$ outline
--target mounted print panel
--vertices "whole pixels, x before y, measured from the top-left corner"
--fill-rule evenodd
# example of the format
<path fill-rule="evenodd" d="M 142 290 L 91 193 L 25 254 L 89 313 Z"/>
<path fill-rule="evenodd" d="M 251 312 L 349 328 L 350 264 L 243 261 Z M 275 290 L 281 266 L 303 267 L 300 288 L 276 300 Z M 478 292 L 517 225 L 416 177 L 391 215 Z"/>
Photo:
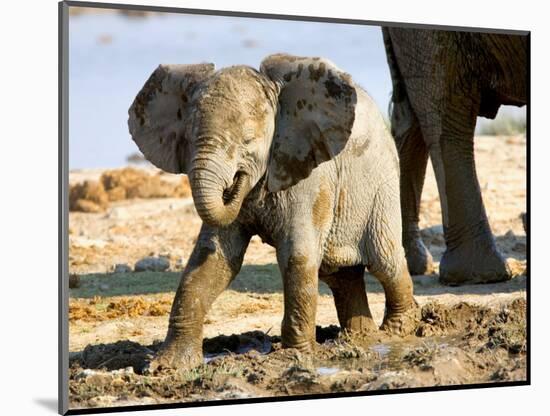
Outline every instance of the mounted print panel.
<path fill-rule="evenodd" d="M 528 178 L 529 32 L 305 17 L 69 2 L 60 3 L 61 167 L 62 258 L 60 268 L 60 412 L 69 414 L 255 402 L 529 384 L 528 301 Z"/>

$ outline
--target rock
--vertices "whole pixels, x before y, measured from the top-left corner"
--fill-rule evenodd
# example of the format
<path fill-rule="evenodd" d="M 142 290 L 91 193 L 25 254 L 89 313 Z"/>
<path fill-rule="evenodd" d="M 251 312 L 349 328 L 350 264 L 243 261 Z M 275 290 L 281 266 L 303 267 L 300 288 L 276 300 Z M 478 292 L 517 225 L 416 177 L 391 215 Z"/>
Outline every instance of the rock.
<path fill-rule="evenodd" d="M 417 275 L 411 276 L 412 279 L 415 286 L 419 285 L 420 286 L 432 286 L 437 285 L 439 284 L 437 276 L 433 274 L 429 275 Z"/>
<path fill-rule="evenodd" d="M 185 267 L 185 263 L 183 257 L 180 257 L 176 259 L 175 264 L 174 266 L 176 270 L 181 270 Z"/>
<path fill-rule="evenodd" d="M 167 270 L 170 266 L 168 259 L 164 257 L 153 257 L 149 256 L 139 260 L 135 264 L 134 269 L 136 272 L 147 271 L 163 271 Z"/>
<path fill-rule="evenodd" d="M 424 243 L 428 246 L 435 244 L 436 245 L 442 245 L 445 243 L 444 236 L 444 230 L 442 225 L 436 225 L 434 226 L 425 228 L 420 231 L 421 237 Z M 428 247 L 430 250 L 432 248 Z"/>
<path fill-rule="evenodd" d="M 332 367 L 318 367 L 316 370 L 318 375 L 323 376 L 330 376 L 342 371 L 340 368 Z"/>
<path fill-rule="evenodd" d="M 115 264 L 113 272 L 116 273 L 128 273 L 132 272 L 132 270 L 130 266 L 126 264 L 122 263 L 120 264 Z"/>
<path fill-rule="evenodd" d="M 425 234 L 432 237 L 434 236 L 443 235 L 444 233 L 443 225 L 439 224 L 439 225 L 432 226 L 421 230 L 421 234 L 423 235 Z"/>
<path fill-rule="evenodd" d="M 133 367 L 129 366 L 122 369 L 113 370 L 111 373 L 113 376 L 127 376 L 134 375 L 135 373 Z"/>
<path fill-rule="evenodd" d="M 97 373 L 98 372 L 92 369 L 84 369 L 79 373 L 77 374 L 75 378 L 76 380 L 83 379 L 84 379 Z"/>

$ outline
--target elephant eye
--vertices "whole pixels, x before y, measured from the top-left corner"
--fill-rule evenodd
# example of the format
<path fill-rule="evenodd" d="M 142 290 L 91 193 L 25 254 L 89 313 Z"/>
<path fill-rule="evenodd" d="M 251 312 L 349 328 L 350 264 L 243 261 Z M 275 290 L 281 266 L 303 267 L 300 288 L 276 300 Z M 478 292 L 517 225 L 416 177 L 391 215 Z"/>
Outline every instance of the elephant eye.
<path fill-rule="evenodd" d="M 245 137 L 244 140 L 244 144 L 247 145 L 253 142 L 255 138 L 254 136 L 248 136 L 250 137 Z"/>

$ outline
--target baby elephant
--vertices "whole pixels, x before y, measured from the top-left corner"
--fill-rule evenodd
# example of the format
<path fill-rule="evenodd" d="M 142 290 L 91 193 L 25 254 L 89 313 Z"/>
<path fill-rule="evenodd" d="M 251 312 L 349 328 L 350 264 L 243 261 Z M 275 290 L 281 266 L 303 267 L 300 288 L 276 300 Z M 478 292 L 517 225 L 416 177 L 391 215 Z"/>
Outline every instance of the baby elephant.
<path fill-rule="evenodd" d="M 167 336 L 157 356 L 148 367 L 152 371 L 162 368 L 189 368 L 202 363 L 203 320 L 212 303 L 238 273 L 251 237 L 257 235 L 275 248 L 284 286 L 283 346 L 311 350 L 315 344 L 315 319 L 319 279 L 326 282 L 332 290 L 341 327 L 350 331 L 372 331 L 377 329 L 369 310 L 363 277 L 365 267 L 380 280 L 386 294 L 386 309 L 382 329 L 402 334 L 412 332 L 418 317 L 418 307 L 413 297 L 413 289 L 402 246 L 398 158 L 394 143 L 374 102 L 349 76 L 327 60 L 278 54 L 264 58 L 259 71 L 247 66 L 235 66 L 215 71 L 213 64 L 159 66 L 147 81 L 129 110 L 129 129 L 134 140 L 148 160 L 166 172 L 188 173 L 195 205 L 204 224 L 181 279 L 171 311 Z"/>

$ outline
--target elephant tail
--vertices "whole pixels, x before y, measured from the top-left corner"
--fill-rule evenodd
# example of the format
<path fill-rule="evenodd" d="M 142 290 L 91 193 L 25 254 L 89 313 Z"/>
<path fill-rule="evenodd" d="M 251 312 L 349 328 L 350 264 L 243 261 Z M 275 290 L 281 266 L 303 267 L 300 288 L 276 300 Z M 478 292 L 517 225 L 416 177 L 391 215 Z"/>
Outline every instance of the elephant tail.
<path fill-rule="evenodd" d="M 386 54 L 392 80 L 392 90 L 391 99 L 388 108 L 388 115 L 391 122 L 391 131 L 392 135 L 396 141 L 398 148 L 402 143 L 402 139 L 407 137 L 407 132 L 414 128 L 416 123 L 418 122 L 414 113 L 407 94 L 406 83 L 401 73 L 391 38 L 390 29 L 387 27 L 382 27 L 382 31 Z"/>

